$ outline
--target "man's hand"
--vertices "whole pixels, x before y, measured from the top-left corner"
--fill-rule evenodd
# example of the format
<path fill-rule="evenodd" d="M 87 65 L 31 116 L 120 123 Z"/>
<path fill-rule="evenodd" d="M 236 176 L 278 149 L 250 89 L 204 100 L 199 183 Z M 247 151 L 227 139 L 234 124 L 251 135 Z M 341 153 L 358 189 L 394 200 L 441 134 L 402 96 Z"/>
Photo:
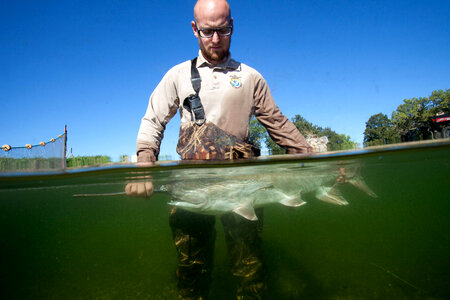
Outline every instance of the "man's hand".
<path fill-rule="evenodd" d="M 337 179 L 336 181 L 341 183 L 345 183 L 349 182 L 349 181 L 346 176 L 346 169 L 344 168 L 340 168 L 339 171 L 340 171 L 340 175 Z"/>
<path fill-rule="evenodd" d="M 153 194 L 154 188 L 153 184 L 150 180 L 145 182 L 136 182 L 128 183 L 125 188 L 125 190 L 126 194 L 133 197 L 148 198 Z"/>
<path fill-rule="evenodd" d="M 128 183 L 125 188 L 125 191 L 128 196 L 143 198 L 148 198 L 152 195 L 154 191 L 154 187 L 152 181 L 149 181 L 151 180 L 151 176 L 145 176 L 150 180 L 148 181 L 136 182 Z M 137 165 L 139 167 L 149 167 L 154 165 L 154 163 L 152 162 L 138 162 Z"/>

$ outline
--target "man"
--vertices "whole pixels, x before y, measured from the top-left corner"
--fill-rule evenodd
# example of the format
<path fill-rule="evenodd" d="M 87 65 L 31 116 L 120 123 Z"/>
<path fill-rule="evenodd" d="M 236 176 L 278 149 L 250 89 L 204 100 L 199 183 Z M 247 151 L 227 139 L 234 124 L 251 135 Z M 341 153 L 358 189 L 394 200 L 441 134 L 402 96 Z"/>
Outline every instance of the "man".
<path fill-rule="evenodd" d="M 247 143 L 250 119 L 253 114 L 265 126 L 273 140 L 286 149 L 288 153 L 304 153 L 311 152 L 311 148 L 297 129 L 280 111 L 273 99 L 264 78 L 256 71 L 248 66 L 232 59 L 229 51 L 233 29 L 233 20 L 227 0 L 198 0 L 194 8 L 194 19 L 191 23 L 194 35 L 198 39 L 200 51 L 195 61 L 187 61 L 174 67 L 167 73 L 151 95 L 147 111 L 142 120 L 137 140 L 138 166 L 150 165 L 157 160 L 160 144 L 166 124 L 179 110 L 181 119 L 180 134 L 177 151 L 184 160 L 195 159 L 230 159 L 251 157 L 257 154 L 255 148 Z M 176 208 L 171 211 L 170 222 L 179 260 L 176 272 L 178 278 L 179 295 L 180 299 L 203 299 L 207 297 L 212 268 L 215 233 L 214 227 L 215 217 L 197 214 Z M 262 210 L 257 211 L 259 221 L 249 221 L 235 214 L 228 214 L 221 216 L 232 265 L 231 271 L 237 279 L 237 299 L 261 299 L 265 288 L 264 277 L 264 267 L 261 248 Z M 148 197 L 154 192 L 152 182 L 127 184 L 126 191 L 129 196 Z"/>

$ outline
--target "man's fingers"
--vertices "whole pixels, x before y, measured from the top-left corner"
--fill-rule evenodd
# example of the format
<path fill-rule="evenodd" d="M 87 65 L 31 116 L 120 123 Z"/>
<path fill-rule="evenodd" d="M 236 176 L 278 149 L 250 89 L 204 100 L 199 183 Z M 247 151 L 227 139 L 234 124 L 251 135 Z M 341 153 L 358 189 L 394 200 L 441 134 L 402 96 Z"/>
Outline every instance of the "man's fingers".
<path fill-rule="evenodd" d="M 131 196 L 132 194 L 132 189 L 133 183 L 128 183 L 125 188 L 125 191 L 127 195 Z"/>
<path fill-rule="evenodd" d="M 152 182 L 141 182 L 137 184 L 137 192 L 136 190 L 137 197 L 149 198 L 153 193 L 154 189 L 153 184 Z"/>
<path fill-rule="evenodd" d="M 153 193 L 154 189 L 153 183 L 151 182 L 145 182 L 144 185 L 145 185 L 145 189 L 146 197 L 150 197 Z"/>
<path fill-rule="evenodd" d="M 148 198 L 152 195 L 154 190 L 153 183 L 151 182 L 139 182 L 137 183 L 128 183 L 125 188 L 125 191 L 127 195 L 134 197 Z"/>

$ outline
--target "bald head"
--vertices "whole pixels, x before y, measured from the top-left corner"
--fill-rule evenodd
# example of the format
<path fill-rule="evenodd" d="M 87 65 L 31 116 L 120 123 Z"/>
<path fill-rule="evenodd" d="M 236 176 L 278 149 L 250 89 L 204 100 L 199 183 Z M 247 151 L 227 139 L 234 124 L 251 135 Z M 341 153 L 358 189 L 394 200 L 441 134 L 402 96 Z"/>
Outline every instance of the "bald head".
<path fill-rule="evenodd" d="M 233 20 L 231 16 L 229 4 L 226 0 L 198 0 L 194 8 L 194 15 L 195 21 L 190 22 L 194 33 L 198 40 L 200 49 L 205 59 L 215 65 L 219 64 L 225 61 L 229 54 L 233 24 Z M 221 34 L 216 30 L 221 30 L 226 27 L 231 28 L 231 34 Z M 213 32 L 213 36 L 201 36 L 200 31 L 208 30 Z"/>
<path fill-rule="evenodd" d="M 212 19 L 216 20 L 219 19 L 225 19 L 229 21 L 231 18 L 231 13 L 229 3 L 225 0 L 198 0 L 194 8 L 194 18 L 197 23 L 204 23 L 209 21 Z"/>

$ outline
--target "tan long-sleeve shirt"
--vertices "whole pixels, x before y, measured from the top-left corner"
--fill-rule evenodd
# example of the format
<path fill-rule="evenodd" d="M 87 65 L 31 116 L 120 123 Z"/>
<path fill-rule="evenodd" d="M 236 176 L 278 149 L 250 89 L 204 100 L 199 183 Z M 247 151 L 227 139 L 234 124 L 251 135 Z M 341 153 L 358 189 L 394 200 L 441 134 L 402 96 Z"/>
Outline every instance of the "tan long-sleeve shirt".
<path fill-rule="evenodd" d="M 262 76 L 254 69 L 229 57 L 222 65 L 214 66 L 207 62 L 199 51 L 197 66 L 201 79 L 201 88 L 199 94 L 205 113 L 206 119 L 225 131 L 243 140 L 247 140 L 250 120 L 253 114 L 267 130 L 272 139 L 289 153 L 304 153 L 313 151 L 305 139 L 293 124 L 282 114 L 272 97 L 268 85 Z M 139 129 L 137 140 L 138 162 L 155 161 L 158 155 L 161 142 L 166 125 L 179 110 L 181 119 L 181 127 L 191 125 L 192 121 L 191 113 L 183 107 L 183 100 L 194 92 L 191 82 L 191 61 L 187 61 L 173 67 L 167 72 L 150 97 L 148 107 Z"/>

